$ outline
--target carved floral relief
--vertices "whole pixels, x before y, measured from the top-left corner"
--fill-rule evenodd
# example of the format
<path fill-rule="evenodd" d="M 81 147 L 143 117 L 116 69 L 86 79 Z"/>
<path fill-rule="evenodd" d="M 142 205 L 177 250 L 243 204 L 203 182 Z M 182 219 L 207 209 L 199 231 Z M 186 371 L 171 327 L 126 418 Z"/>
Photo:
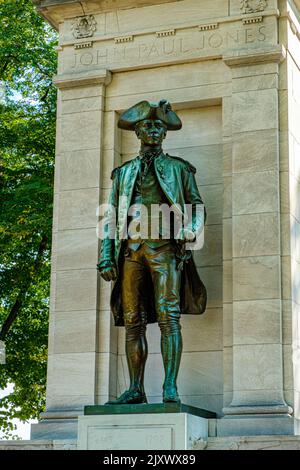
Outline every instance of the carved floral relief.
<path fill-rule="evenodd" d="M 97 23 L 94 17 L 94 15 L 88 15 L 86 16 L 78 17 L 73 20 L 71 30 L 72 28 L 73 36 L 77 39 L 85 38 L 89 37 L 93 36 L 93 35 L 96 30 Z"/>
<path fill-rule="evenodd" d="M 264 11 L 267 7 L 268 5 L 268 1 L 266 0 L 241 0 L 241 8 L 243 12 L 243 13 L 247 14 L 251 13 L 255 13 Z"/>

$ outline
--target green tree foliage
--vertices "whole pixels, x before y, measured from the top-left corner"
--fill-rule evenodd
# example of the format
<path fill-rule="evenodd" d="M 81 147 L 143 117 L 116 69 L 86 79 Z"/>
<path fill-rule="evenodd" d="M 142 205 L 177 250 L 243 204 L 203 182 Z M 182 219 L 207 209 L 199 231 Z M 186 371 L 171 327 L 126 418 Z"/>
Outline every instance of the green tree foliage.
<path fill-rule="evenodd" d="M 0 339 L 6 342 L 6 365 L 0 365 L 0 391 L 10 383 L 16 384 L 12 393 L 0 401 L 0 429 L 9 436 L 13 428 L 11 421 L 13 417 L 24 421 L 38 416 L 44 407 L 46 374 L 50 260 L 52 212 L 56 93 L 51 81 L 56 65 L 56 54 L 54 49 L 57 39 L 56 34 L 36 12 L 30 0 L 0 0 Z"/>

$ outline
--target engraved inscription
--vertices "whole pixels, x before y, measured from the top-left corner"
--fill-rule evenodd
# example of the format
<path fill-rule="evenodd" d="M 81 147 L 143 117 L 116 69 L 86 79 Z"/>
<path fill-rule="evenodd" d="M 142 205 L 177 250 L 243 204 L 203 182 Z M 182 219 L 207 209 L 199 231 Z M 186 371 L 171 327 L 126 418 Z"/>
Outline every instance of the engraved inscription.
<path fill-rule="evenodd" d="M 93 64 L 94 58 L 94 54 L 91 52 L 85 52 L 80 55 L 80 64 L 86 66 Z"/>
<path fill-rule="evenodd" d="M 246 25 L 241 29 L 220 31 L 220 29 L 214 30 L 202 31 L 196 30 L 194 34 L 187 37 L 178 35 L 170 37 L 155 38 L 148 42 L 142 39 L 136 37 L 134 42 L 130 42 L 114 44 L 107 44 L 89 51 L 76 52 L 73 61 L 69 66 L 72 68 L 90 66 L 104 66 L 116 64 L 117 67 L 128 64 L 133 65 L 137 64 L 152 63 L 156 61 L 167 59 L 193 59 L 205 54 L 210 54 L 221 53 L 224 49 L 256 43 L 260 43 L 266 41 L 267 37 L 267 29 L 265 25 L 253 24 L 255 25 Z"/>
<path fill-rule="evenodd" d="M 96 425 L 90 425 L 87 429 L 87 450 L 119 450 L 123 449 L 132 450 L 172 450 L 172 434 L 173 432 L 172 425 L 161 425 L 159 424 L 155 426 L 151 425 L 146 426 L 132 425 L 124 425 L 118 424 L 114 426 L 104 425 L 105 426 Z"/>

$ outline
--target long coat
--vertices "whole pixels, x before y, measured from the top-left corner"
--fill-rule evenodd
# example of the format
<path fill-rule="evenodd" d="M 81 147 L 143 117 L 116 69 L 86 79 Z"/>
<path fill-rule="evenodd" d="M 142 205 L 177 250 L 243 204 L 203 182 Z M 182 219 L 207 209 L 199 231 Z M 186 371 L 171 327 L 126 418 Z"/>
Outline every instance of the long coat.
<path fill-rule="evenodd" d="M 205 214 L 204 206 L 196 184 L 195 177 L 196 169 L 188 162 L 180 158 L 161 153 L 154 161 L 155 174 L 164 193 L 171 206 L 173 206 L 180 217 L 186 215 L 185 204 L 189 204 L 196 208 L 200 203 L 203 207 L 203 211 L 193 211 L 193 215 L 187 226 L 197 235 L 203 229 L 204 219 L 198 214 Z M 130 206 L 135 183 L 141 164 L 141 160 L 139 156 L 112 171 L 113 184 L 109 200 L 109 206 L 114 209 L 117 219 L 114 239 L 106 237 L 102 242 L 98 268 L 117 265 L 120 273 L 124 259 L 122 247 L 127 225 L 128 210 Z M 186 252 L 182 258 L 184 260 L 181 281 L 181 314 L 201 314 L 205 312 L 207 297 L 206 289 L 199 276 L 191 252 Z M 123 326 L 124 324 L 121 294 L 121 280 L 120 275 L 113 286 L 111 297 L 111 307 L 116 326 Z M 149 289 L 145 294 L 145 304 L 148 308 L 147 313 L 148 324 L 156 321 L 156 316 L 153 290 Z M 106 224 L 111 223 L 112 214 L 109 210 L 106 214 Z M 152 280 L 149 276 L 149 286 Z M 178 245 L 182 246 L 178 240 Z"/>

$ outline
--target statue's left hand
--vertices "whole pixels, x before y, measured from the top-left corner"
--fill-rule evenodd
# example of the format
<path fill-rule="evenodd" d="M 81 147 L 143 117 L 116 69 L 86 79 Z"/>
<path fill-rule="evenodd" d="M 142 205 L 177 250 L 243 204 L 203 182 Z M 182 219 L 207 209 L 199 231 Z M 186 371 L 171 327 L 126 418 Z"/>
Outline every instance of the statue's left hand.
<path fill-rule="evenodd" d="M 190 243 L 194 242 L 196 238 L 195 233 L 190 230 L 185 228 L 184 227 L 181 231 L 179 239 L 182 243 Z"/>
<path fill-rule="evenodd" d="M 112 281 L 116 281 L 116 280 L 118 276 L 117 269 L 114 267 L 108 267 L 110 268 L 105 268 L 102 270 L 101 270 L 100 274 L 103 279 L 108 282 Z"/>

